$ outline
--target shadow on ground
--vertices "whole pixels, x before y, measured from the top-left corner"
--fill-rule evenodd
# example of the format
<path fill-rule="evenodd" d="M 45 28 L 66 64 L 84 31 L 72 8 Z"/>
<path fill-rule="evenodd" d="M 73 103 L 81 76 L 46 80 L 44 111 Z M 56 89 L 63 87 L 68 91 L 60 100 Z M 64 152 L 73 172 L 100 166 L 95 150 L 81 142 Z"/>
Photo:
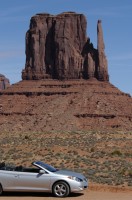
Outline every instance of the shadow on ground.
<path fill-rule="evenodd" d="M 9 197 L 9 196 L 12 197 L 54 197 L 52 193 L 33 193 L 27 192 L 29 193 L 25 192 L 7 192 L 9 193 L 4 192 L 2 196 Z M 77 197 L 82 196 L 85 194 L 81 193 L 72 193 L 68 196 L 71 197 Z"/>

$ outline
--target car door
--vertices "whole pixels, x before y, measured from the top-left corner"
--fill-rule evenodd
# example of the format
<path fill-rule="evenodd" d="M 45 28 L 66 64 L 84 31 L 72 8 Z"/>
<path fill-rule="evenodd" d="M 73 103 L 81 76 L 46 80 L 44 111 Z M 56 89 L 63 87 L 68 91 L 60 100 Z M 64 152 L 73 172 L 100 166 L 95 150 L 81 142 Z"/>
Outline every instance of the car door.
<path fill-rule="evenodd" d="M 18 178 L 17 180 L 18 182 L 17 186 L 17 190 L 24 191 L 50 191 L 50 178 L 51 180 L 50 174 L 46 173 L 41 173 L 23 172 L 19 172 L 18 174 Z"/>
<path fill-rule="evenodd" d="M 11 171 L 1 170 L 0 173 L 0 181 L 4 190 L 9 191 L 14 191 L 17 186 L 18 182 L 18 176 L 19 178 L 18 173 L 19 172 Z"/>

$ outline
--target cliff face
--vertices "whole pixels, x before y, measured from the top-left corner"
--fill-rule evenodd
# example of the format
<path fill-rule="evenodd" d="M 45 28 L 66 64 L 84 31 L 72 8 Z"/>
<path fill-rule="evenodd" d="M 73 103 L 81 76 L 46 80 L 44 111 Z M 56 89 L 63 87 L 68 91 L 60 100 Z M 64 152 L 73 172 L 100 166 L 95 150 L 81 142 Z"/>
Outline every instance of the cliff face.
<path fill-rule="evenodd" d="M 8 80 L 4 75 L 0 74 L 0 90 L 3 90 L 10 86 L 9 78 Z"/>
<path fill-rule="evenodd" d="M 65 79 L 77 79 L 81 78 L 88 79 L 93 77 L 99 80 L 104 81 L 109 81 L 107 66 L 107 61 L 105 56 L 104 49 L 103 35 L 101 25 L 101 21 L 98 21 L 97 29 L 98 45 L 98 49 L 95 49 L 86 34 L 86 30 L 87 24 L 85 16 L 82 14 L 77 14 L 73 12 L 67 12 L 55 16 L 48 14 L 38 14 L 32 17 L 30 23 L 30 27 L 26 34 L 26 61 L 25 68 L 22 72 L 22 80 L 38 80 L 47 78 L 58 79 L 60 80 Z"/>

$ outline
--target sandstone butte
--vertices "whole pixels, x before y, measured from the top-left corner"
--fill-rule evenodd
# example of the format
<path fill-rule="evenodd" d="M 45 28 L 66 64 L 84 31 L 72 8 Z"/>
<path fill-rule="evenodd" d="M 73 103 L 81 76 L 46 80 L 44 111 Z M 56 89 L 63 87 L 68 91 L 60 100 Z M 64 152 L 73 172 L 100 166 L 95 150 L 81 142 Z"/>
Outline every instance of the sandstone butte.
<path fill-rule="evenodd" d="M 30 28 L 26 34 L 26 63 L 25 68 L 22 72 L 22 80 L 37 80 L 49 78 L 62 80 L 67 79 L 81 79 L 79 78 L 87 79 L 95 77 L 98 81 L 107 81 L 109 80 L 106 57 L 104 51 L 104 47 L 103 34 L 100 20 L 98 20 L 97 29 L 98 48 L 95 49 L 86 34 L 87 22 L 85 16 L 82 14 L 77 14 L 73 12 L 69 12 L 54 16 L 47 14 L 38 14 L 32 17 L 30 23 Z"/>
<path fill-rule="evenodd" d="M 0 92 L 0 131 L 42 131 L 58 130 L 62 131 L 93 130 L 119 130 L 132 131 L 132 99 L 130 95 L 122 92 L 109 82 L 107 59 L 105 55 L 105 49 L 101 20 L 98 20 L 97 25 L 97 49 L 95 48 L 86 34 L 87 22 L 84 15 L 71 12 L 66 12 L 55 16 L 45 13 L 37 14 L 31 18 L 30 27 L 26 34 L 26 61 L 24 69 L 22 71 L 22 81 L 19 82 Z"/>
<path fill-rule="evenodd" d="M 7 79 L 4 75 L 0 74 L 0 91 L 5 89 L 9 87 L 10 86 L 10 82 L 9 79 Z"/>

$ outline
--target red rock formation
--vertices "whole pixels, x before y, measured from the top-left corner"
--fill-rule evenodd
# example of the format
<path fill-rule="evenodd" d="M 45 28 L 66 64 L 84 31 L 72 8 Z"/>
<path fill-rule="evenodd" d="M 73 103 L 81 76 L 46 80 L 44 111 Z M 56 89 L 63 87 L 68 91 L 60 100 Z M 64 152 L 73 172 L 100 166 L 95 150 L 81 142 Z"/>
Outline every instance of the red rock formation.
<path fill-rule="evenodd" d="M 108 82 L 102 82 L 95 79 L 89 80 L 80 79 L 76 80 L 66 80 L 62 81 L 49 79 L 51 80 L 29 80 L 31 81 L 24 80 L 12 85 L 12 86 L 5 90 L 0 91 L 0 132 L 25 132 L 31 132 L 60 131 L 71 131 L 80 130 L 78 131 L 97 130 L 104 131 L 108 130 L 112 130 L 113 134 L 115 130 L 124 131 L 132 131 L 132 99 L 129 95 L 122 92 L 117 88 Z"/>
<path fill-rule="evenodd" d="M 6 89 L 6 88 L 10 86 L 9 78 L 8 80 L 4 75 L 0 74 L 0 90 Z"/>
<path fill-rule="evenodd" d="M 103 33 L 101 24 L 101 20 L 98 20 L 97 28 L 98 44 L 98 67 L 97 72 L 98 76 L 98 80 L 107 81 L 109 80 L 107 65 L 107 61 L 104 50 L 105 48 L 105 47 L 103 39 Z"/>
<path fill-rule="evenodd" d="M 81 78 L 88 79 L 94 77 L 102 81 L 108 81 L 108 77 L 107 62 L 104 52 L 103 36 L 101 26 L 98 21 L 98 50 L 94 48 L 89 38 L 87 40 L 86 31 L 86 26 L 87 24 L 85 16 L 82 14 L 77 14 L 73 12 L 66 12 L 55 16 L 47 14 L 37 14 L 31 18 L 30 27 L 26 34 L 26 61 L 25 68 L 22 72 L 22 79 L 25 80 L 43 79 L 47 78 L 60 79 L 77 79 Z"/>

